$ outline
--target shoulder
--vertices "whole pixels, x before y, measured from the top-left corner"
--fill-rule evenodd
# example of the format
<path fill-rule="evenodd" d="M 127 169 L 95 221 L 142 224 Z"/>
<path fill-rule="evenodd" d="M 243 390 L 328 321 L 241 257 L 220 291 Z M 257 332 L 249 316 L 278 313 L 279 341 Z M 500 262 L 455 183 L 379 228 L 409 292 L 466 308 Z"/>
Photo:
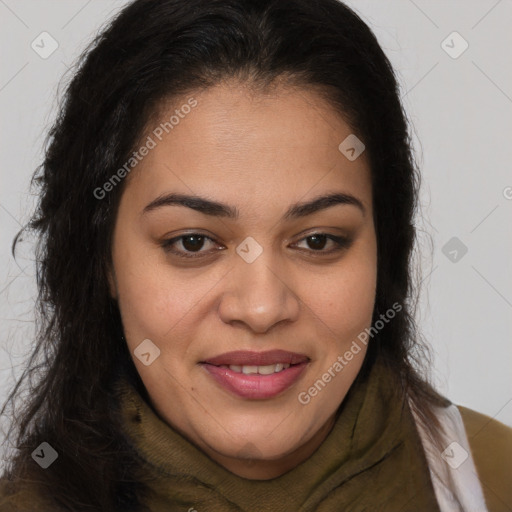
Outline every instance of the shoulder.
<path fill-rule="evenodd" d="M 49 502 L 41 498 L 35 487 L 28 484 L 16 485 L 10 480 L 4 477 L 0 477 L 0 512 L 52 512 L 56 509 Z"/>
<path fill-rule="evenodd" d="M 512 507 L 512 487 L 510 483 L 510 476 L 512 472 L 512 428 L 488 416 L 462 406 L 457 406 L 463 421 L 472 454 L 488 507 L 490 512 L 499 511 L 509 511 Z"/>

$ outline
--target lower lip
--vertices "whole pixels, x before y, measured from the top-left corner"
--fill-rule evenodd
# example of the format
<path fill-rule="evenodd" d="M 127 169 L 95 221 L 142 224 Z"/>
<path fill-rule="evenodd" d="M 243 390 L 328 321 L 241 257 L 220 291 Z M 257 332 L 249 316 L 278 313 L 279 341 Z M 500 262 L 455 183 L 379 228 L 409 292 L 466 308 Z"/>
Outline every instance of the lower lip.
<path fill-rule="evenodd" d="M 264 399 L 271 398 L 283 392 L 296 382 L 306 367 L 308 363 L 304 362 L 290 367 L 279 372 L 269 375 L 252 374 L 248 375 L 232 371 L 229 368 L 216 366 L 202 362 L 202 365 L 216 381 L 229 391 L 238 396 L 249 399 Z"/>

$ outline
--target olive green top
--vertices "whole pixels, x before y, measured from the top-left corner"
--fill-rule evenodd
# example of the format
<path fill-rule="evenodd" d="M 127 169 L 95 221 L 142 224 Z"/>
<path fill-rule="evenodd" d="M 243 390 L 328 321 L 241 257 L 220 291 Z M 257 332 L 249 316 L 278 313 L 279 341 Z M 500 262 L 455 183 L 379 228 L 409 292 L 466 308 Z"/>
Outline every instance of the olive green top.
<path fill-rule="evenodd" d="M 215 462 L 202 451 L 163 421 L 127 380 L 119 380 L 117 389 L 125 433 L 144 464 L 143 472 L 148 491 L 139 497 L 144 509 L 153 512 L 326 512 L 355 511 L 404 512 L 439 511 L 421 443 L 410 411 L 404 399 L 397 395 L 398 386 L 389 369 L 376 362 L 367 376 L 358 378 L 345 398 L 332 429 L 318 449 L 305 461 L 286 473 L 270 480 L 250 480 L 237 476 Z M 512 500 L 507 482 L 511 473 L 510 453 L 512 430 L 496 421 L 464 408 L 460 407 L 490 512 L 512 511 Z M 8 482 L 0 480 L 0 512 L 57 512 L 44 506 L 44 500 L 26 489 L 12 495 L 7 492 Z"/>

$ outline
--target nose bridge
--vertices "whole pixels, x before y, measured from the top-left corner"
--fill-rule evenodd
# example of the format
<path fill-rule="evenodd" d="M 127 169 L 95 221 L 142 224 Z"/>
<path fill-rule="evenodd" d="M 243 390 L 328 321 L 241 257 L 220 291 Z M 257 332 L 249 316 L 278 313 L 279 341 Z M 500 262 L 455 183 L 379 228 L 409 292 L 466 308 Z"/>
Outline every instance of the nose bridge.
<path fill-rule="evenodd" d="M 242 255 L 233 262 L 235 266 L 229 277 L 230 283 L 221 300 L 219 311 L 222 320 L 227 323 L 242 322 L 255 331 L 266 332 L 275 324 L 284 320 L 295 320 L 299 311 L 299 301 L 292 284 L 288 280 L 282 269 L 278 267 L 270 249 L 261 252 L 254 258 L 256 247 L 248 240 L 247 245 L 241 244 L 237 251 Z"/>

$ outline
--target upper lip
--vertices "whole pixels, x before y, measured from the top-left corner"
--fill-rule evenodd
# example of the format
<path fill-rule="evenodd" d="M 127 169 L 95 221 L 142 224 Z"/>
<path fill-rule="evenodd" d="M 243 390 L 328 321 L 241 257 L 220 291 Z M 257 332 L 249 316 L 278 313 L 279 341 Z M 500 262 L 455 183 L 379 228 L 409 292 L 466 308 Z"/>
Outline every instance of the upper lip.
<path fill-rule="evenodd" d="M 297 364 L 310 361 L 307 355 L 281 350 L 272 350 L 264 352 L 244 351 L 235 351 L 224 353 L 201 362 L 218 366 L 223 365 L 237 365 L 242 366 L 247 365 L 262 366 L 280 363 Z"/>

